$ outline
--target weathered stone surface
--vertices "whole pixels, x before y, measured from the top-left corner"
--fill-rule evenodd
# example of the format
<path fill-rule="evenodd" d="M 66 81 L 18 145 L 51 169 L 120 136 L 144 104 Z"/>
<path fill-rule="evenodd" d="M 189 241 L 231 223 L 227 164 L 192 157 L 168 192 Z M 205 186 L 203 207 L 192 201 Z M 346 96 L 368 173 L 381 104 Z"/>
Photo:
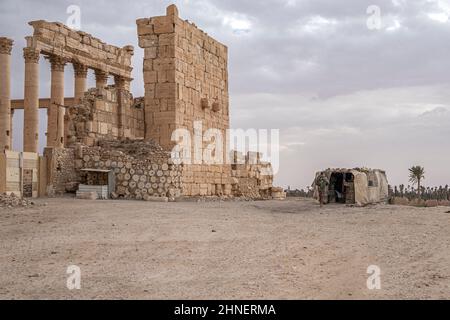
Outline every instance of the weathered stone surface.
<path fill-rule="evenodd" d="M 27 121 L 25 125 L 25 147 L 33 151 L 37 148 L 37 121 L 32 120 L 36 117 L 39 104 L 38 62 L 41 53 L 50 60 L 52 70 L 51 89 L 51 98 L 48 103 L 48 145 L 52 147 L 45 150 L 45 156 L 48 162 L 46 184 L 41 187 L 51 195 L 76 191 L 78 185 L 84 177 L 82 168 L 107 170 L 114 173 L 116 187 L 111 192 L 114 199 L 120 198 L 141 200 L 157 198 L 172 201 L 181 196 L 205 196 L 259 198 L 283 198 L 285 192 L 272 188 L 271 164 L 262 162 L 259 154 L 241 155 L 242 162 L 227 163 L 228 148 L 224 139 L 223 154 L 212 163 L 174 164 L 170 153 L 175 143 L 171 138 L 176 129 L 187 129 L 191 137 L 203 135 L 210 129 L 215 129 L 226 138 L 229 127 L 228 58 L 227 47 L 212 38 L 191 23 L 180 19 L 177 7 L 173 5 L 167 8 L 165 16 L 140 19 L 136 21 L 139 44 L 144 50 L 143 70 L 144 74 L 145 97 L 135 99 L 129 91 L 131 79 L 131 61 L 134 51 L 132 46 L 119 47 L 111 46 L 84 32 L 72 30 L 60 23 L 51 23 L 41 20 L 29 23 L 34 29 L 34 35 L 27 38 L 27 46 L 24 51 L 26 66 L 25 102 Z M 64 70 L 67 63 L 72 63 L 74 71 L 74 100 L 66 110 L 64 92 Z M 88 68 L 95 70 L 96 88 L 86 91 L 86 80 Z M 205 150 L 211 141 L 200 139 L 200 149 Z M 115 85 L 108 87 L 107 82 L 109 76 L 114 76 Z M 200 132 L 194 132 L 194 123 L 201 122 Z M 191 155 L 198 154 L 192 143 Z M 7 51 L 5 45 L 0 45 L 0 51 Z M 98 183 L 108 183 L 104 178 Z"/>
<path fill-rule="evenodd" d="M 10 102 L 11 88 L 10 74 L 11 66 L 11 52 L 13 44 L 12 40 L 4 37 L 0 37 L 0 152 L 11 149 L 11 101 Z"/>
<path fill-rule="evenodd" d="M 98 194 L 95 192 L 77 192 L 77 199 L 88 200 L 97 200 L 98 198 Z"/>
<path fill-rule="evenodd" d="M 10 195 L 8 195 L 4 193 L 0 195 L 0 207 L 4 208 L 25 207 L 32 206 L 34 203 L 31 201 L 26 199 L 22 199 L 14 194 L 15 193 L 11 193 Z"/>
<path fill-rule="evenodd" d="M 158 145 L 152 141 L 132 140 L 102 140 L 98 142 L 98 146 L 88 147 L 83 147 L 83 152 L 79 156 L 81 163 L 78 171 L 84 168 L 104 170 L 112 170 L 114 174 L 116 189 L 112 191 L 114 194 L 113 199 L 129 199 L 144 200 L 148 197 L 175 197 L 180 196 L 183 184 L 181 180 L 183 166 L 173 164 L 169 153 L 165 151 Z M 107 184 L 106 180 L 103 184 Z"/>
<path fill-rule="evenodd" d="M 121 48 L 107 44 L 87 33 L 80 31 L 73 31 L 68 27 L 61 23 L 40 20 L 28 23 L 34 28 L 34 33 L 32 37 L 27 37 L 27 46 L 41 51 L 46 54 L 51 54 L 69 61 L 73 61 L 84 65 L 92 69 L 98 69 L 111 74 L 131 78 L 131 59 L 134 54 L 134 50 L 133 46 L 128 45 Z"/>
<path fill-rule="evenodd" d="M 167 197 L 158 197 L 145 195 L 143 198 L 143 200 L 150 202 L 169 202 L 169 198 Z"/>

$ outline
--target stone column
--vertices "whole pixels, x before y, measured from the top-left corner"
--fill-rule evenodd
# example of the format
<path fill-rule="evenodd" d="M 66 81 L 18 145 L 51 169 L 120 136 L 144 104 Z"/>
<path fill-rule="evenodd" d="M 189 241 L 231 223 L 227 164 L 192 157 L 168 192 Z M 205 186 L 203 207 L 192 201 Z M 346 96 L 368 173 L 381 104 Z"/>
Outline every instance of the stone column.
<path fill-rule="evenodd" d="M 74 89 L 74 99 L 75 104 L 76 104 L 80 103 L 83 97 L 86 90 L 86 81 L 87 77 L 88 69 L 85 65 L 78 63 L 73 63 L 74 73 L 75 78 L 74 81 L 75 86 Z"/>
<path fill-rule="evenodd" d="M 66 62 L 64 59 L 56 56 L 52 56 L 49 58 L 51 65 L 51 102 L 48 111 L 47 147 L 60 148 L 64 146 L 64 117 L 65 113 L 64 100 L 64 69 Z"/>
<path fill-rule="evenodd" d="M 117 91 L 118 113 L 118 134 L 119 138 L 121 138 L 125 136 L 125 130 L 126 114 L 124 98 L 125 98 L 126 84 L 126 79 L 123 77 L 115 75 L 114 77 L 115 85 Z"/>
<path fill-rule="evenodd" d="M 11 109 L 10 126 L 10 148 L 13 149 L 13 121 L 14 113 L 15 109 Z"/>
<path fill-rule="evenodd" d="M 122 78 L 124 79 L 124 84 L 123 86 L 124 90 L 128 91 L 129 93 L 131 90 L 131 82 L 133 79 L 126 78 Z"/>
<path fill-rule="evenodd" d="M 96 88 L 99 89 L 103 89 L 107 86 L 108 74 L 108 73 L 101 70 L 96 69 L 95 71 L 96 83 Z"/>
<path fill-rule="evenodd" d="M 25 61 L 24 96 L 24 112 L 23 135 L 23 150 L 26 152 L 38 152 L 39 117 L 39 65 L 40 51 L 33 48 L 24 48 L 23 53 Z"/>
<path fill-rule="evenodd" d="M 13 44 L 13 40 L 7 38 L 1 37 L 0 40 L 0 152 L 12 149 L 10 144 L 11 140 L 11 108 L 10 91 L 10 87 L 11 53 Z"/>

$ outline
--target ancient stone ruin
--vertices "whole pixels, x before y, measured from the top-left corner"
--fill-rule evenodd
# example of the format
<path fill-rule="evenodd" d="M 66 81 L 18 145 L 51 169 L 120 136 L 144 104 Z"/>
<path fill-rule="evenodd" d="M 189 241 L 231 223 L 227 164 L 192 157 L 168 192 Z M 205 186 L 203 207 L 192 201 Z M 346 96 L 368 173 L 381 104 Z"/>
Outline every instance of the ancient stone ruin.
<path fill-rule="evenodd" d="M 173 133 L 183 130 L 199 141 L 201 149 L 208 148 L 210 140 L 201 138 L 213 128 L 217 134 L 227 137 L 230 126 L 228 82 L 228 49 L 191 23 L 179 18 L 177 6 L 171 5 L 164 16 L 136 20 L 139 45 L 144 51 L 143 69 L 145 97 L 133 97 L 130 87 L 134 48 L 130 46 L 118 47 L 107 44 L 87 33 L 73 30 L 58 22 L 34 21 L 29 23 L 34 29 L 33 36 L 26 37 L 27 46 L 23 51 L 25 67 L 24 100 L 10 100 L 10 67 L 12 39 L 0 38 L 0 178 L 0 192 L 19 194 L 37 196 L 50 196 L 67 192 L 90 193 L 98 187 L 108 187 L 108 195 L 113 198 L 145 200 L 160 198 L 175 199 L 181 196 L 211 196 L 244 197 L 256 199 L 285 198 L 282 189 L 272 187 L 271 163 L 262 162 L 262 154 L 250 152 L 245 155 L 228 149 L 229 143 L 225 138 L 213 153 L 216 157 L 213 163 L 177 161 L 173 156 L 173 150 L 180 138 Z M 24 153 L 12 151 L 12 118 L 15 109 L 24 109 L 23 141 Z M 49 60 L 51 67 L 51 90 L 49 99 L 39 99 L 39 61 L 41 56 Z M 47 145 L 42 156 L 38 156 L 39 120 L 39 108 L 46 108 L 48 114 Z M 64 97 L 64 71 L 69 64 L 74 70 L 74 97 Z M 95 70 L 96 88 L 87 89 L 86 83 L 88 69 Z M 187 150 L 190 159 L 196 159 L 198 151 L 192 143 Z M 110 76 L 114 77 L 114 85 L 106 85 Z"/>

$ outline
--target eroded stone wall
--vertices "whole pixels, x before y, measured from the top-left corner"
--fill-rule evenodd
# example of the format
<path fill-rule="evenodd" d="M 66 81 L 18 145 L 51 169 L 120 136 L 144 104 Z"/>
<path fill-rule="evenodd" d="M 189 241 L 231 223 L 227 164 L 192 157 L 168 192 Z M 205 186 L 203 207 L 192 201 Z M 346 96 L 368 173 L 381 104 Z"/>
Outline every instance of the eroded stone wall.
<path fill-rule="evenodd" d="M 143 107 L 139 100 L 135 100 L 128 91 L 121 91 L 119 97 L 119 90 L 112 86 L 105 89 L 98 89 L 94 88 L 86 92 L 81 104 L 69 108 L 66 116 L 67 134 L 67 140 L 69 146 L 77 143 L 81 143 L 88 146 L 92 146 L 96 145 L 98 141 L 103 139 L 124 138 L 136 139 L 144 137 L 144 112 Z"/>
<path fill-rule="evenodd" d="M 231 165 L 231 174 L 233 182 L 234 182 L 232 192 L 233 195 L 238 197 L 261 198 L 270 198 L 271 196 L 273 184 L 273 177 L 271 163 L 261 161 L 261 154 L 254 152 L 248 152 L 245 158 L 240 152 L 234 152 L 235 164 Z M 235 159 L 243 159 L 243 162 L 238 161 Z"/>
<path fill-rule="evenodd" d="M 75 149 L 69 148 L 44 148 L 44 157 L 47 162 L 47 188 L 46 192 L 48 196 L 52 196 L 64 194 L 73 186 L 73 184 L 79 181 L 79 173 L 76 169 L 75 164 Z"/>
<path fill-rule="evenodd" d="M 193 24 L 178 17 L 178 11 L 175 6 L 168 6 L 166 16 L 155 17 L 137 20 L 139 44 L 145 50 L 143 67 L 145 87 L 145 103 L 147 126 L 147 133 L 146 138 L 158 141 L 162 147 L 170 150 L 174 144 L 171 140 L 172 133 L 175 129 L 186 128 L 194 135 L 194 121 L 202 121 L 203 132 L 211 128 L 221 130 L 225 138 L 225 130 L 229 128 L 228 65 L 228 52 L 227 47 L 212 38 Z"/>
<path fill-rule="evenodd" d="M 186 129 L 190 132 L 191 140 L 195 139 L 196 134 L 203 135 L 209 129 L 218 129 L 223 137 L 223 150 L 227 150 L 226 145 L 226 131 L 229 127 L 228 83 L 227 62 L 227 47 L 212 38 L 193 24 L 178 18 L 178 9 L 174 6 L 169 6 L 165 16 L 137 20 L 139 44 L 145 50 L 143 67 L 145 88 L 146 139 L 155 139 L 165 150 L 171 150 L 176 143 L 171 140 L 173 132 L 178 129 Z M 222 164 L 211 165 L 202 163 L 198 164 L 187 164 L 183 172 L 184 189 L 183 194 L 190 196 L 232 195 L 232 185 L 231 166 L 226 164 L 224 152 Z M 201 131 L 194 132 L 194 122 L 200 123 Z M 203 149 L 208 145 L 209 141 L 202 141 Z M 193 143 L 191 153 L 193 160 L 195 151 Z"/>
<path fill-rule="evenodd" d="M 57 22 L 48 22 L 44 20 L 39 20 L 28 23 L 34 28 L 33 36 L 27 38 L 27 47 L 36 49 L 45 54 L 57 56 L 67 61 L 72 61 L 81 64 L 90 68 L 99 70 L 131 80 L 131 59 L 135 49 L 131 46 L 126 46 L 122 48 L 107 44 L 99 39 L 87 33 L 80 31 L 75 31 L 61 23 Z"/>
<path fill-rule="evenodd" d="M 99 142 L 99 146 L 92 147 L 82 146 L 78 147 L 79 151 L 75 160 L 77 170 L 86 169 L 112 170 L 114 172 L 116 189 L 113 193 L 113 198 L 121 198 L 128 199 L 145 200 L 149 197 L 166 197 L 174 199 L 182 194 L 183 181 L 181 180 L 183 167 L 178 165 L 174 165 L 169 154 L 153 142 L 135 141 L 131 140 L 115 141 L 108 140 Z"/>
<path fill-rule="evenodd" d="M 227 132 L 229 128 L 228 57 L 227 47 L 212 38 L 193 24 L 178 17 L 178 9 L 170 5 L 165 16 L 137 20 L 139 46 L 145 49 L 143 67 L 145 91 L 145 98 L 134 99 L 123 85 L 105 89 L 101 86 L 87 92 L 80 105 L 70 108 L 67 121 L 69 127 L 67 137 L 72 150 L 75 175 L 72 184 L 79 182 L 82 169 L 113 170 L 116 182 L 116 189 L 113 193 L 113 198 L 144 199 L 153 196 L 174 198 L 178 196 L 238 196 L 253 198 L 270 198 L 273 193 L 280 192 L 272 187 L 273 178 L 270 164 L 262 162 L 259 155 L 247 154 L 242 162 L 229 162 L 225 154 L 229 149 L 227 145 Z M 203 162 L 174 165 L 170 153 L 176 142 L 172 141 L 172 133 L 178 129 L 186 129 L 193 141 L 199 137 L 203 148 L 201 154 L 211 142 L 203 138 L 209 129 L 217 129 L 223 137 L 223 160 L 210 164 Z M 191 156 L 194 160 L 196 151 L 192 142 Z M 53 178 L 59 184 L 65 183 L 63 179 Z M 63 158 L 71 159 L 69 155 L 61 154 Z M 55 188 L 60 191 L 62 185 Z"/>

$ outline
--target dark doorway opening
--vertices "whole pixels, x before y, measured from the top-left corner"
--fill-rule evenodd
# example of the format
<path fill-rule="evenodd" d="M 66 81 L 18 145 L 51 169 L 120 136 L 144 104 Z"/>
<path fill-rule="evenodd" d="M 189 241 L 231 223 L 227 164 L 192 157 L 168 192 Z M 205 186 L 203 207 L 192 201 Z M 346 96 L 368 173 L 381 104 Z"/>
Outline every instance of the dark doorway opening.
<path fill-rule="evenodd" d="M 33 170 L 29 169 L 24 169 L 23 172 L 23 197 L 27 198 L 31 198 L 32 196 L 33 175 Z"/>
<path fill-rule="evenodd" d="M 332 203 L 345 203 L 344 184 L 344 174 L 335 172 L 333 173 L 332 173 L 330 178 L 329 193 L 329 202 Z"/>
<path fill-rule="evenodd" d="M 328 199 L 330 203 L 353 204 L 355 202 L 354 179 L 354 175 L 349 172 L 344 173 L 338 172 L 333 172 L 330 177 L 329 192 Z"/>

